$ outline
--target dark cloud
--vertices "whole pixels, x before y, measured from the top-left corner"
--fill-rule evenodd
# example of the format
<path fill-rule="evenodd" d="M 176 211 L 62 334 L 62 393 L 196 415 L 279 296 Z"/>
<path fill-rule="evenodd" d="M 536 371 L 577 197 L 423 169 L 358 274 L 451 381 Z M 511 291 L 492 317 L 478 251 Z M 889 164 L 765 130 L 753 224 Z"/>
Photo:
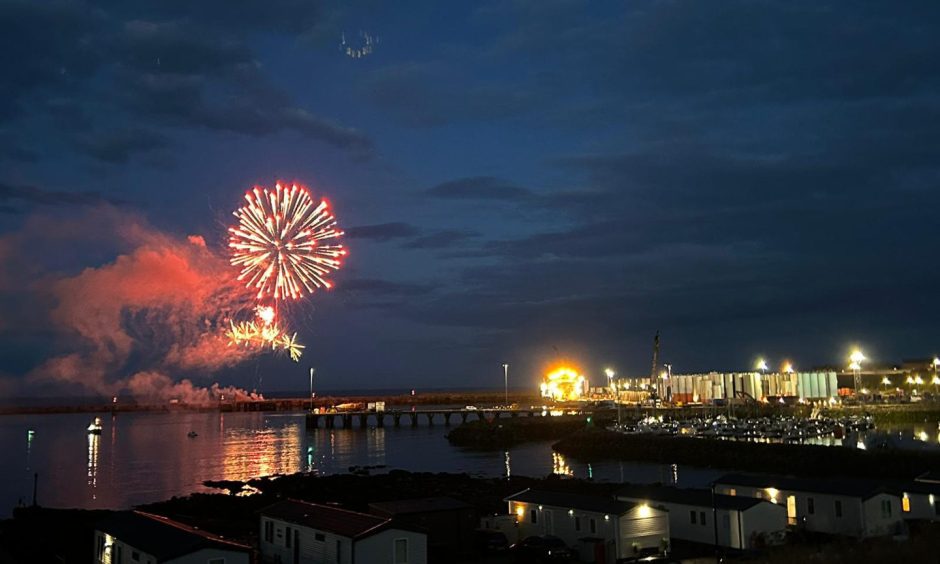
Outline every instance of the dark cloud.
<path fill-rule="evenodd" d="M 406 125 L 416 127 L 433 127 L 455 122 L 482 121 L 497 120 L 532 111 L 536 98 L 525 89 L 505 84 L 468 81 L 468 74 L 458 70 L 452 65 L 441 65 L 411 62 L 388 66 L 375 71 L 364 81 L 363 90 L 378 107 L 390 113 Z"/>
<path fill-rule="evenodd" d="M 313 25 L 321 10 L 285 2 L 265 9 L 267 16 L 248 19 L 254 8 L 245 5 L 238 10 L 223 9 L 230 17 L 203 18 L 201 10 L 133 3 L 91 7 L 79 2 L 53 2 L 49 3 L 9 2 L 0 6 L 0 47 L 22 55 L 5 59 L 0 68 L 12 89 L 0 89 L 0 121 L 50 116 L 64 138 L 90 127 L 89 108 L 105 117 L 96 121 L 119 123 L 132 119 L 138 132 L 156 125 L 181 129 L 201 128 L 254 136 L 267 136 L 286 131 L 326 144 L 361 160 L 373 157 L 373 143 L 366 135 L 298 105 L 287 91 L 275 86 L 258 62 L 242 31 L 284 29 L 299 33 Z M 154 148 L 154 133 L 146 140 L 140 134 L 122 150 L 106 139 L 82 139 L 74 144 L 79 150 L 110 163 L 126 163 L 133 152 L 148 152 Z M 85 132 L 85 136 L 100 137 L 107 134 Z"/>
<path fill-rule="evenodd" d="M 149 17 L 172 21 L 179 20 L 190 20 L 202 27 L 208 27 L 235 32 L 266 31 L 293 34 L 298 34 L 309 31 L 330 15 L 329 2 L 310 2 L 303 0 L 251 0 L 239 3 L 238 9 L 233 9 L 230 3 L 220 0 L 208 0 L 195 5 L 184 0 L 148 0 L 131 3 L 108 0 L 102 3 L 108 10 L 127 18 L 144 13 Z"/>
<path fill-rule="evenodd" d="M 531 197 L 531 192 L 526 189 L 490 176 L 480 176 L 459 179 L 441 183 L 427 190 L 428 194 L 435 197 L 449 199 L 511 200 L 519 200 Z"/>
<path fill-rule="evenodd" d="M 95 192 L 72 192 L 45 190 L 34 186 L 17 186 L 0 183 L 0 202 L 20 202 L 30 205 L 57 206 L 70 205 L 96 205 L 104 203 L 122 203 L 118 200 L 107 199 Z"/>
<path fill-rule="evenodd" d="M 417 236 L 420 232 L 417 228 L 410 224 L 398 222 L 387 223 L 352 227 L 344 229 L 346 237 L 354 239 L 366 239 L 375 240 L 380 242 L 403 238 L 408 238 Z"/>
<path fill-rule="evenodd" d="M 169 140 L 163 135 L 150 131 L 138 129 L 123 129 L 88 135 L 77 143 L 82 152 L 102 161 L 113 163 L 126 163 L 133 154 L 146 153 L 165 148 L 169 145 Z"/>
<path fill-rule="evenodd" d="M 452 247 L 469 239 L 480 236 L 480 234 L 472 231 L 452 230 L 443 230 L 418 237 L 405 244 L 404 247 L 415 249 L 440 249 Z"/>
<path fill-rule="evenodd" d="M 344 292 L 353 293 L 358 293 L 383 297 L 394 296 L 412 296 L 425 294 L 432 288 L 427 285 L 408 283 L 402 283 L 379 279 L 360 279 L 343 280 L 342 287 Z"/>

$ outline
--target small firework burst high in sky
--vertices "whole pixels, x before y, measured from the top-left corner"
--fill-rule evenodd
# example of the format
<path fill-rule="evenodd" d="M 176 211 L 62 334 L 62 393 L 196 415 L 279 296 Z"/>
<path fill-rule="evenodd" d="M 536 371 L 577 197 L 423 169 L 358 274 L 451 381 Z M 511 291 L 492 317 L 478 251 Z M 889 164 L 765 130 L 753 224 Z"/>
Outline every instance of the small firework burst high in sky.
<path fill-rule="evenodd" d="M 331 284 L 326 277 L 341 266 L 341 259 L 346 253 L 341 245 L 323 244 L 341 236 L 343 232 L 336 228 L 336 222 L 325 199 L 316 204 L 307 188 L 294 184 L 287 188 L 278 183 L 274 190 L 258 187 L 246 193 L 247 204 L 232 213 L 239 219 L 239 225 L 229 228 L 230 236 L 229 246 L 233 253 L 230 263 L 242 269 L 239 277 L 250 289 L 257 290 L 257 299 L 271 297 L 275 300 L 296 299 L 313 292 L 319 288 L 330 288 Z"/>
<path fill-rule="evenodd" d="M 273 349 L 286 351 L 294 361 L 298 361 L 305 347 L 296 341 L 296 334 L 284 329 L 276 305 L 283 300 L 300 298 L 320 288 L 330 289 L 332 285 L 325 277 L 341 267 L 341 259 L 346 253 L 342 245 L 324 245 L 342 235 L 325 199 L 316 204 L 308 189 L 294 184 L 287 189 L 278 182 L 274 190 L 256 187 L 246 193 L 247 204 L 234 212 L 240 223 L 230 229 L 231 264 L 241 269 L 238 279 L 244 282 L 249 289 L 257 290 L 257 300 L 273 300 L 274 306 L 259 303 L 254 310 L 255 320 L 232 322 L 227 334 L 232 344 L 250 346 L 254 345 L 269 346 Z"/>

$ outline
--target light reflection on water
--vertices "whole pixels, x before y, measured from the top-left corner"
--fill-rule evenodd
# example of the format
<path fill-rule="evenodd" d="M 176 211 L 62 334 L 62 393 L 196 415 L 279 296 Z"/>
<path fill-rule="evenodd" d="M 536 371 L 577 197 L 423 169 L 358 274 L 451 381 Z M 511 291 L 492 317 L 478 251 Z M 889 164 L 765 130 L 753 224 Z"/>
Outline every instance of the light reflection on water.
<path fill-rule="evenodd" d="M 550 451 L 551 441 L 525 444 L 504 451 L 476 452 L 452 447 L 444 437 L 446 430 L 443 426 L 357 429 L 306 429 L 303 414 L 226 413 L 182 413 L 156 414 L 136 413 L 107 418 L 102 435 L 88 435 L 85 429 L 93 414 L 0 417 L 0 448 L 6 455 L 0 458 L 0 517 L 6 516 L 18 501 L 30 502 L 33 472 L 39 473 L 39 501 L 42 505 L 85 508 L 124 507 L 205 490 L 203 480 L 243 480 L 265 475 L 306 472 L 324 475 L 347 472 L 351 466 L 377 466 L 427 472 L 463 472 L 494 477 L 514 475 L 543 476 L 551 474 L 615 481 L 678 483 L 683 486 L 703 486 L 723 471 L 676 465 L 608 462 L 585 464 Z M 938 444 L 937 426 L 921 425 L 883 434 L 894 440 L 917 445 Z M 880 434 L 868 434 L 863 439 L 869 442 L 882 439 Z M 831 444 L 842 444 L 846 440 L 862 442 L 862 438 L 849 438 Z"/>

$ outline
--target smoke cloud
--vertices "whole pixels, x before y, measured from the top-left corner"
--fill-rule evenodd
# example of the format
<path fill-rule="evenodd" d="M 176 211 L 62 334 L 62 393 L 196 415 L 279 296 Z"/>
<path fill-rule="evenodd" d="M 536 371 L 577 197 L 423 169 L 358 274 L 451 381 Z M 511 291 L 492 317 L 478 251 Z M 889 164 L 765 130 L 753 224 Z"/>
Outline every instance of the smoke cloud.
<path fill-rule="evenodd" d="M 252 309 L 252 295 L 235 280 L 235 273 L 223 255 L 210 249 L 201 235 L 178 237 L 164 233 L 137 217 L 105 205 L 61 223 L 38 219 L 28 223 L 16 234 L 0 239 L 0 250 L 23 257 L 29 250 L 24 244 L 41 245 L 68 240 L 75 251 L 87 246 L 92 255 L 100 253 L 101 246 L 112 246 L 115 252 L 96 266 L 74 269 L 69 275 L 54 271 L 44 273 L 30 288 L 47 304 L 49 329 L 54 334 L 57 353 L 28 372 L 28 382 L 71 384 L 102 395 L 130 394 L 141 399 L 203 403 L 246 395 L 242 390 L 215 385 L 205 388 L 192 382 L 211 377 L 215 372 L 239 364 L 259 351 L 230 345 L 224 334 L 230 320 Z"/>

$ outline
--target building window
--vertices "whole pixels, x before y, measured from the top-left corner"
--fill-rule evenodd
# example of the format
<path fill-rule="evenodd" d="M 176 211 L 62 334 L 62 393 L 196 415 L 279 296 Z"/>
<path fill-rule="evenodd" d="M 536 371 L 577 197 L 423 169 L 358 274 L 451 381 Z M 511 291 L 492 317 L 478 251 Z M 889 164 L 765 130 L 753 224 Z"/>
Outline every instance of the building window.
<path fill-rule="evenodd" d="M 285 545 L 288 549 L 292 547 L 292 532 L 290 527 L 286 527 L 285 530 L 286 539 L 285 540 Z"/>
<path fill-rule="evenodd" d="M 807 510 L 808 514 L 812 515 L 815 514 L 814 498 L 810 497 L 808 498 L 807 499 Z"/>
<path fill-rule="evenodd" d="M 593 518 L 591 518 L 589 524 L 590 533 L 593 534 L 597 533 L 596 532 L 596 520 Z"/>
<path fill-rule="evenodd" d="M 140 560 L 140 555 L 138 551 L 132 551 L 131 554 L 131 560 L 135 562 L 139 562 Z"/>
<path fill-rule="evenodd" d="M 841 500 L 835 500 L 834 505 L 835 511 L 835 515 L 838 519 L 842 517 L 842 504 Z"/>
<path fill-rule="evenodd" d="M 315 540 L 319 542 L 325 542 L 325 535 L 321 533 L 315 533 Z"/>
<path fill-rule="evenodd" d="M 264 539 L 266 542 L 273 543 L 274 535 L 274 523 L 269 520 L 264 520 Z"/>
<path fill-rule="evenodd" d="M 535 524 L 539 523 L 538 522 L 538 517 L 537 510 L 535 509 L 531 509 L 530 512 L 530 523 Z"/>
<path fill-rule="evenodd" d="M 732 496 L 736 496 L 737 493 L 735 488 L 730 488 L 729 491 L 729 495 Z"/>
<path fill-rule="evenodd" d="M 98 560 L 103 560 L 104 555 L 105 551 L 105 540 L 103 536 L 99 535 L 97 538 L 97 548 L 96 552 Z"/>
<path fill-rule="evenodd" d="M 690 510 L 690 518 L 691 524 L 696 524 L 697 522 L 697 515 L 696 511 L 692 510 L 691 512 Z"/>
<path fill-rule="evenodd" d="M 881 504 L 882 518 L 890 518 L 892 514 L 891 501 L 886 499 L 887 500 L 882 500 Z"/>
<path fill-rule="evenodd" d="M 703 526 L 707 525 L 706 524 L 706 515 L 704 511 L 702 512 L 700 512 L 700 524 Z"/>
<path fill-rule="evenodd" d="M 113 547 L 113 561 L 112 559 L 113 564 L 122 564 L 123 560 L 122 555 L 123 549 L 122 551 L 122 546 L 118 545 Z"/>
<path fill-rule="evenodd" d="M 408 560 L 408 543 L 407 539 L 395 539 L 394 544 L 394 564 L 407 564 Z"/>
<path fill-rule="evenodd" d="M 905 492 L 901 500 L 902 506 L 902 511 L 905 512 L 911 512 L 910 499 L 909 497 Z"/>
<path fill-rule="evenodd" d="M 576 516 L 574 519 L 574 527 L 576 532 L 581 530 L 581 523 L 580 516 Z"/>

